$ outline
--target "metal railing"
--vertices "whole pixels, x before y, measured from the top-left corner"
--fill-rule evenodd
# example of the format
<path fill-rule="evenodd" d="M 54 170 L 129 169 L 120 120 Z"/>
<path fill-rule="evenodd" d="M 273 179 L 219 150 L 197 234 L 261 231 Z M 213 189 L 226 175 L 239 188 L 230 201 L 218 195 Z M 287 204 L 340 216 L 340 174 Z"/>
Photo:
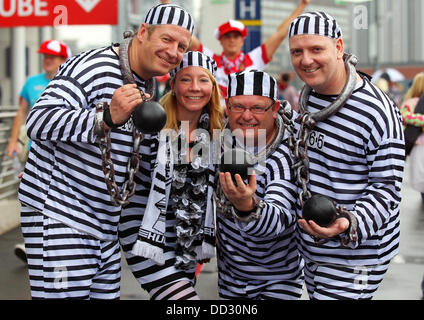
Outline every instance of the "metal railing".
<path fill-rule="evenodd" d="M 16 115 L 16 107 L 7 107 L 1 106 L 0 109 L 0 200 L 8 198 L 14 196 L 16 196 L 19 184 L 19 179 L 17 178 L 17 174 L 14 167 L 14 159 L 9 158 L 6 153 L 6 149 L 9 141 L 13 123 L 14 118 Z"/>

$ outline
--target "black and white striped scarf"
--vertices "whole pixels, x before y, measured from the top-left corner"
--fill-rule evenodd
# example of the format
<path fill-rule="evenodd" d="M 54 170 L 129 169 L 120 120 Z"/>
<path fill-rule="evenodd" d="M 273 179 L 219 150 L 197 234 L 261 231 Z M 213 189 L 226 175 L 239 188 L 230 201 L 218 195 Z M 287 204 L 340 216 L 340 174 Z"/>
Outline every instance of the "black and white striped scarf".
<path fill-rule="evenodd" d="M 213 170 L 211 157 L 198 155 L 189 163 L 181 163 L 186 155 L 186 148 L 175 148 L 175 143 L 186 140 L 183 132 L 180 128 L 177 139 L 172 139 L 162 131 L 160 135 L 157 159 L 152 178 L 152 183 L 147 205 L 137 239 L 132 251 L 133 254 L 154 260 L 158 264 L 162 266 L 165 262 L 164 253 L 166 222 L 166 212 L 171 198 L 172 200 L 171 207 L 176 216 L 176 230 L 177 238 L 175 267 L 182 269 L 189 269 L 195 267 L 197 261 L 209 259 L 215 255 L 214 245 L 215 239 L 214 213 L 212 204 L 213 186 L 209 178 L 210 170 Z M 201 132 L 197 137 L 193 149 L 211 152 L 209 146 L 210 140 Z M 209 124 L 209 117 L 208 113 L 203 113 L 199 121 L 199 127 L 208 128 Z"/>

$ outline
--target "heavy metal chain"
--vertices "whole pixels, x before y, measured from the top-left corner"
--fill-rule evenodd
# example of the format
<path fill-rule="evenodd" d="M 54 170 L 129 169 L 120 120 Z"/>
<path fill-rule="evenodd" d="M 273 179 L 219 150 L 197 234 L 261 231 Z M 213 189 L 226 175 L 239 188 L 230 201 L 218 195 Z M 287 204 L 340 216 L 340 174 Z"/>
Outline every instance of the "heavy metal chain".
<path fill-rule="evenodd" d="M 297 181 L 301 188 L 299 195 L 300 202 L 302 207 L 305 201 L 311 197 L 311 194 L 307 186 L 309 182 L 309 159 L 307 155 L 307 140 L 310 132 L 314 125 L 313 121 L 307 113 L 299 116 L 296 120 L 300 122 L 300 128 L 298 138 L 295 138 L 295 131 L 294 123 L 291 121 L 292 111 L 287 109 L 280 113 L 286 126 L 286 130 L 289 132 L 289 136 L 288 140 L 289 148 L 295 161 L 293 167 L 296 171 L 296 175 Z"/>
<path fill-rule="evenodd" d="M 137 131 L 134 126 L 133 131 L 133 148 L 127 166 L 128 179 L 124 182 L 121 193 L 115 179 L 115 174 L 114 165 L 111 158 L 111 144 L 110 129 L 105 130 L 105 134 L 99 139 L 99 147 L 101 152 L 102 162 L 102 169 L 105 176 L 105 180 L 112 204 L 116 206 L 127 205 L 129 202 L 129 198 L 134 195 L 136 186 L 134 181 L 134 177 L 139 168 L 140 158 L 139 150 L 141 142 L 143 139 L 143 134 Z"/>
<path fill-rule="evenodd" d="M 315 113 L 309 113 L 307 110 L 307 102 L 312 89 L 306 85 L 303 88 L 299 99 L 300 114 L 295 121 L 300 124 L 298 139 L 295 138 L 295 128 L 292 119 L 292 111 L 287 108 L 279 110 L 282 117 L 286 128 L 289 133 L 289 137 L 288 141 L 290 150 L 295 162 L 293 167 L 296 171 L 297 181 L 301 188 L 299 194 L 299 198 L 302 209 L 304 204 L 311 196 L 308 186 L 310 178 L 309 169 L 309 159 L 307 155 L 307 146 L 309 134 L 317 122 L 322 121 L 333 115 L 344 105 L 351 95 L 354 89 L 356 82 L 356 71 L 355 66 L 357 62 L 356 56 L 347 54 L 343 56 L 348 77 L 347 81 L 341 93 L 335 100 L 335 101 L 325 108 Z M 357 241 L 356 231 L 358 226 L 356 218 L 345 206 L 336 206 L 337 216 L 348 218 L 350 225 L 347 231 L 349 239 L 341 238 L 341 245 L 346 246 L 351 242 Z M 315 242 L 322 243 L 328 241 L 328 239 L 315 238 Z"/>
<path fill-rule="evenodd" d="M 102 166 L 108 191 L 110 195 L 112 204 L 116 206 L 123 206 L 129 204 L 129 198 L 134 195 L 136 186 L 134 179 L 135 175 L 139 168 L 140 158 L 139 149 L 144 136 L 141 132 L 139 132 L 133 124 L 133 128 L 132 132 L 133 138 L 133 148 L 127 164 L 127 180 L 124 182 L 121 193 L 115 179 L 115 174 L 114 165 L 111 158 L 111 144 L 110 129 L 101 128 L 97 130 L 99 138 L 99 147 L 101 152 L 102 162 Z M 134 33 L 128 31 L 124 33 L 124 42 L 120 45 L 119 56 L 121 70 L 124 84 L 135 83 L 129 64 L 128 51 Z M 151 95 L 148 100 L 143 91 L 140 91 L 143 102 L 152 99 L 155 93 L 154 81 L 151 79 L 146 82 L 146 91 Z M 98 103 L 97 108 L 98 114 L 103 115 L 103 111 L 105 107 L 105 103 Z"/>
<path fill-rule="evenodd" d="M 310 177 L 309 170 L 309 159 L 307 155 L 307 141 L 310 133 L 317 122 L 325 120 L 334 114 L 344 105 L 351 95 L 356 83 L 356 71 L 355 66 L 357 63 L 357 57 L 348 53 L 343 56 L 348 77 L 347 81 L 340 95 L 336 98 L 334 102 L 322 110 L 315 113 L 309 113 L 307 110 L 307 102 L 312 88 L 305 84 L 300 95 L 299 105 L 300 109 L 300 114 L 295 121 L 300 124 L 299 134 L 297 140 L 295 137 L 295 129 L 293 121 L 291 120 L 292 112 L 287 108 L 279 110 L 289 134 L 288 140 L 290 149 L 295 162 L 293 167 L 296 171 L 297 180 L 301 188 L 299 195 L 300 204 L 303 208 L 304 202 L 312 196 L 308 189 L 308 185 Z"/>

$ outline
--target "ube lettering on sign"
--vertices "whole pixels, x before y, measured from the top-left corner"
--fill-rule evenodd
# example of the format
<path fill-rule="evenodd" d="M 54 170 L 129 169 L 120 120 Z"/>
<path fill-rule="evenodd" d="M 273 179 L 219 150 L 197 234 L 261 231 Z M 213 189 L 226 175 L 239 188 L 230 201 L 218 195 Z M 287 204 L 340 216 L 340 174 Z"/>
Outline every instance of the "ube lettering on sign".
<path fill-rule="evenodd" d="M 70 0 L 66 1 L 60 0 L 0 0 L 0 27 L 33 26 L 81 25 L 104 24 L 116 25 L 118 21 L 118 0 Z"/>

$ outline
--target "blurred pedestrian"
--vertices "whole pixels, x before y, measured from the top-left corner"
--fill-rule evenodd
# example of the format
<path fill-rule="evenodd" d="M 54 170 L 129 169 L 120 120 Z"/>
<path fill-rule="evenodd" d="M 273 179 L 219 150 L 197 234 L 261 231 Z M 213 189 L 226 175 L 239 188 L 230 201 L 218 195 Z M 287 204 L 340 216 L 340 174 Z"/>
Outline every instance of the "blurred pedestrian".
<path fill-rule="evenodd" d="M 325 12 L 304 13 L 292 22 L 289 33 L 289 45 L 292 64 L 297 74 L 306 86 L 299 102 L 300 112 L 297 137 L 306 137 L 306 142 L 293 144 L 299 183 L 302 191 L 299 195 L 299 225 L 297 229 L 299 247 L 305 262 L 304 275 L 310 299 L 371 299 L 385 275 L 390 261 L 399 251 L 401 189 L 404 164 L 404 141 L 400 114 L 394 103 L 363 74 L 355 70 L 356 58 L 344 53 L 344 43 L 341 30 L 335 19 Z M 338 206 L 338 215 L 328 226 L 320 226 L 315 221 L 303 219 L 302 206 L 315 195 L 325 196 Z"/>
<path fill-rule="evenodd" d="M 136 128 L 131 115 L 140 104 L 153 96 L 153 77 L 165 74 L 179 65 L 189 45 L 194 25 L 191 15 L 184 9 L 176 5 L 160 5 L 150 8 L 136 35 L 126 31 L 123 43 L 84 52 L 68 60 L 49 84 L 30 112 L 27 121 L 28 135 L 33 141 L 19 189 L 19 199 L 22 203 L 21 214 L 21 225 L 28 257 L 28 267 L 32 298 L 116 299 L 120 297 L 121 254 L 118 238 L 118 225 L 122 206 L 126 204 L 135 182 L 130 183 L 139 163 L 139 154 L 148 154 L 149 148 L 142 142 L 142 135 Z"/>
<path fill-rule="evenodd" d="M 20 152 L 18 139 L 20 128 L 24 124 L 30 110 L 37 101 L 46 87 L 56 74 L 59 68 L 71 55 L 71 49 L 66 45 L 56 40 L 48 40 L 43 42 L 37 52 L 42 54 L 42 67 L 44 71 L 43 73 L 29 77 L 26 81 L 21 91 L 19 99 L 19 107 L 13 123 L 12 130 L 6 152 L 10 158 L 14 158 Z"/>
<path fill-rule="evenodd" d="M 194 288 L 196 264 L 215 256 L 215 238 L 214 221 L 211 198 L 213 186 L 212 162 L 207 152 L 214 129 L 220 130 L 223 113 L 220 103 L 220 92 L 214 76 L 217 64 L 209 57 L 197 51 L 190 51 L 185 54 L 180 66 L 171 72 L 170 85 L 171 89 L 160 101 L 167 113 L 167 123 L 164 130 L 152 144 L 147 163 L 143 163 L 136 177 L 141 182 L 129 204 L 122 212 L 119 227 L 120 242 L 131 270 L 143 289 L 148 291 L 152 300 L 191 300 L 199 298 Z M 163 158 L 166 153 L 166 131 L 173 133 L 169 136 L 173 145 L 170 162 L 165 164 Z"/>
<path fill-rule="evenodd" d="M 43 73 L 29 77 L 26 81 L 21 91 L 19 99 L 19 106 L 14 120 L 8 145 L 6 149 L 6 154 L 11 158 L 18 157 L 24 166 L 31 143 L 24 143 L 25 137 L 19 141 L 20 132 L 22 127 L 25 123 L 27 117 L 30 110 L 39 98 L 46 87 L 56 74 L 59 68 L 71 55 L 71 49 L 65 44 L 56 40 L 48 40 L 43 42 L 37 52 L 43 55 L 42 62 Z M 18 243 L 14 249 L 15 255 L 23 261 L 27 262 L 25 247 L 23 243 Z"/>
<path fill-rule="evenodd" d="M 289 102 L 292 108 L 298 112 L 299 109 L 298 104 L 298 95 L 297 91 L 290 83 L 290 74 L 288 73 L 281 73 L 280 76 L 278 83 L 278 93 L 280 101 L 281 99 L 285 100 Z"/>
<path fill-rule="evenodd" d="M 410 165 L 410 181 L 413 188 L 421 193 L 422 200 L 424 205 L 424 165 L 420 165 L 424 162 L 424 135 L 423 131 L 424 125 L 424 73 L 422 72 L 414 76 L 412 85 L 405 95 L 404 100 L 400 108 L 405 131 L 406 149 L 406 153 L 409 157 Z"/>
<path fill-rule="evenodd" d="M 396 104 L 398 106 L 399 106 L 401 101 L 400 101 L 403 89 L 402 87 L 397 81 L 393 81 L 393 80 L 388 72 L 383 72 L 380 78 L 387 81 L 387 91 L 385 91 L 393 100 Z"/>

